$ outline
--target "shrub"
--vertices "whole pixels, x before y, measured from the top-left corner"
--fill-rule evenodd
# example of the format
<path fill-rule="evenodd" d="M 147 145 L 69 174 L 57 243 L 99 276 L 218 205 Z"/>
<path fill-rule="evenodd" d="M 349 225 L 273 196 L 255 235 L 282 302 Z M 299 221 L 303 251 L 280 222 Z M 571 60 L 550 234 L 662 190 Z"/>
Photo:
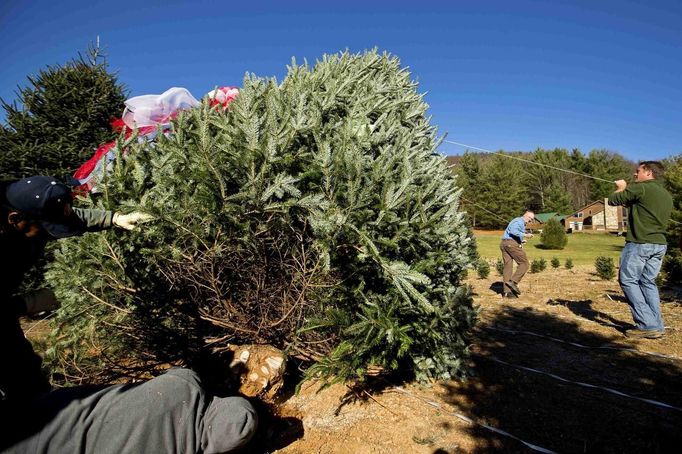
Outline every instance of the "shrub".
<path fill-rule="evenodd" d="M 469 334 L 476 317 L 469 288 L 461 282 L 462 272 L 471 265 L 471 239 L 458 203 L 459 189 L 444 157 L 434 152 L 437 142 L 421 93 L 395 57 L 373 53 L 324 56 L 313 68 L 292 64 L 283 82 L 247 75 L 239 96 L 226 112 L 213 110 L 207 105 L 181 113 L 173 124 L 173 135 L 159 136 L 154 144 L 131 142 L 126 160 L 118 159 L 100 197 L 86 202 L 105 209 L 119 205 L 152 213 L 158 220 L 137 233 L 106 232 L 64 240 L 49 275 L 64 306 L 59 313 L 56 348 L 50 353 L 52 364 L 81 366 L 84 351 L 103 351 L 100 362 L 91 365 L 91 373 L 102 372 L 130 351 L 149 361 L 188 360 L 208 347 L 218 352 L 235 343 L 267 343 L 301 357 L 316 359 L 305 375 L 337 380 L 362 378 L 369 366 L 410 371 L 419 379 L 445 379 L 464 375 Z"/>
<path fill-rule="evenodd" d="M 682 252 L 678 249 L 674 248 L 670 248 L 664 259 L 662 267 L 662 271 L 665 276 L 665 283 L 670 284 L 678 285 L 682 284 Z"/>
<path fill-rule="evenodd" d="M 558 257 L 553 257 L 550 262 L 552 267 L 555 269 L 559 268 L 561 264 L 561 263 Z"/>
<path fill-rule="evenodd" d="M 545 225 L 540 238 L 541 244 L 544 249 L 562 249 L 566 246 L 568 239 L 563 227 L 556 218 L 551 218 Z"/>
<path fill-rule="evenodd" d="M 615 265 L 612 257 L 598 256 L 595 260 L 595 266 L 596 272 L 599 277 L 604 280 L 612 280 L 615 276 Z"/>
<path fill-rule="evenodd" d="M 570 270 L 571 269 L 574 267 L 572 258 L 567 258 L 565 262 L 565 268 Z"/>
<path fill-rule="evenodd" d="M 476 270 L 477 270 L 478 277 L 481 279 L 487 279 L 490 273 L 490 266 L 486 260 L 480 259 L 477 264 Z"/>
<path fill-rule="evenodd" d="M 539 258 L 541 259 L 534 259 L 531 264 L 531 270 L 530 268 L 531 273 L 538 273 L 545 270 L 547 266 L 547 261 L 543 258 Z"/>
<path fill-rule="evenodd" d="M 504 270 L 504 263 L 502 259 L 498 258 L 495 265 L 496 271 L 497 272 L 499 276 L 503 276 Z"/>

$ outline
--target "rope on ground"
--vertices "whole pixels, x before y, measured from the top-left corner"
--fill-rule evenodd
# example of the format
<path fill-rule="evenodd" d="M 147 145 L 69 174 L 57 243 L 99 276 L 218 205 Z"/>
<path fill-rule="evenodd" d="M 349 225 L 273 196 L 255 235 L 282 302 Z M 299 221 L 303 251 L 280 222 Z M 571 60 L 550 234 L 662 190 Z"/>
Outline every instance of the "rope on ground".
<path fill-rule="evenodd" d="M 682 412 L 682 408 L 652 399 L 643 398 L 631 395 L 608 387 L 570 380 L 551 373 L 532 368 L 511 363 L 501 360 L 492 356 L 481 356 L 481 358 L 519 369 L 550 377 L 563 382 L 572 384 L 583 387 L 594 389 L 599 389 L 623 397 L 647 403 L 656 406 Z"/>
<path fill-rule="evenodd" d="M 529 331 L 492 327 L 481 327 L 484 329 L 509 333 L 514 334 L 522 334 L 551 340 L 555 342 L 562 343 L 584 349 L 597 349 L 623 351 L 659 357 L 667 359 L 682 360 L 682 358 L 676 356 L 660 353 L 634 349 L 635 348 L 619 347 L 609 345 L 593 346 L 589 346 L 574 342 L 572 342 L 546 335 Z"/>
<path fill-rule="evenodd" d="M 39 320 L 34 323 L 29 329 L 24 332 L 24 335 L 26 335 L 32 331 L 36 326 L 55 315 L 56 315 L 56 311 L 50 311 L 44 316 Z"/>
<path fill-rule="evenodd" d="M 548 454 L 556 454 L 556 452 L 525 441 L 505 431 L 473 419 L 459 413 L 447 409 L 439 403 L 425 399 L 410 392 L 399 386 L 394 385 L 393 389 L 400 393 L 407 395 L 423 402 L 448 414 L 473 425 L 477 425 L 500 435 L 511 438 L 520 442 L 529 448 L 535 451 Z"/>

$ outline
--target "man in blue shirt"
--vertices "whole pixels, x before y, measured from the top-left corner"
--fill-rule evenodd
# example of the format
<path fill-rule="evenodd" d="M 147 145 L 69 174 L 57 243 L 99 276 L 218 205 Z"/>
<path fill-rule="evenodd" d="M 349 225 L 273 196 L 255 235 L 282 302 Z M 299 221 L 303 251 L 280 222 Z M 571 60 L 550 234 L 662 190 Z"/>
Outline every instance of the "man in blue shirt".
<path fill-rule="evenodd" d="M 534 212 L 528 209 L 522 217 L 517 217 L 510 222 L 504 232 L 500 246 L 504 263 L 503 282 L 503 297 L 512 298 L 517 298 L 521 293 L 518 287 L 518 284 L 526 273 L 529 267 L 528 259 L 521 245 L 525 242 L 525 238 L 529 238 L 533 235 L 525 233 L 525 224 L 534 219 Z M 512 276 L 513 268 L 513 262 L 517 263 L 517 268 Z"/>

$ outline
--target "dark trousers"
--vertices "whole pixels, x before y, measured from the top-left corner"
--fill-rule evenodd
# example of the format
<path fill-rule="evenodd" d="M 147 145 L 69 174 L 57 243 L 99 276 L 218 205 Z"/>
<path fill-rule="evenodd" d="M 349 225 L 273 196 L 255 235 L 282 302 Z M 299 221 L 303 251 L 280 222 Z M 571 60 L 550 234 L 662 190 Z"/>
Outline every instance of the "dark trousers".
<path fill-rule="evenodd" d="M 511 280 L 518 284 L 526 273 L 528 271 L 529 265 L 528 259 L 525 252 L 522 248 L 521 245 L 514 240 L 508 239 L 503 239 L 500 245 L 504 264 L 503 278 L 504 282 L 504 291 L 509 292 L 511 291 L 506 284 L 509 280 Z M 516 271 L 512 275 L 513 267 L 513 262 L 517 263 Z"/>

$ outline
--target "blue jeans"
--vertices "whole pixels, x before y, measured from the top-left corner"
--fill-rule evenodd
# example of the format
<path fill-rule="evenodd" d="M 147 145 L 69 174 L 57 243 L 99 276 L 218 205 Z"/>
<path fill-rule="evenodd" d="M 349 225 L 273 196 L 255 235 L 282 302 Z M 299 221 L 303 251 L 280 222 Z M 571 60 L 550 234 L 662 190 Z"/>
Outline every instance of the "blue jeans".
<path fill-rule="evenodd" d="M 660 270 L 667 246 L 658 244 L 643 244 L 627 242 L 622 252 L 620 260 L 619 283 L 627 299 L 636 327 L 643 330 L 663 330 L 664 326 L 660 309 L 660 299 L 655 280 Z"/>

